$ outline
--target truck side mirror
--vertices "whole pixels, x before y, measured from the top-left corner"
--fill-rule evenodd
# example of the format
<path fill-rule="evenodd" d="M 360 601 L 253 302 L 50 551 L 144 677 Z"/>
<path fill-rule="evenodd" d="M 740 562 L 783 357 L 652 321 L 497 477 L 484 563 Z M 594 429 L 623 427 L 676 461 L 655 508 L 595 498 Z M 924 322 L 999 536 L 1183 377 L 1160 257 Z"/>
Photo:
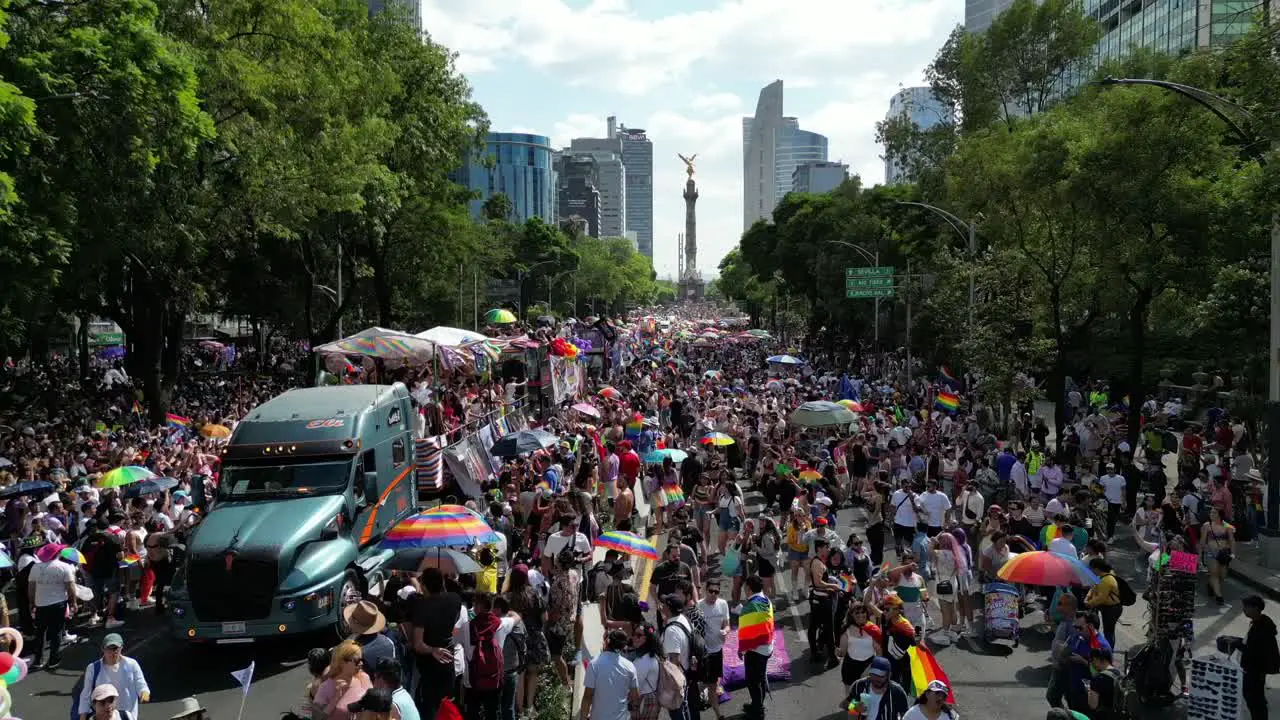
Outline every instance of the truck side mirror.
<path fill-rule="evenodd" d="M 362 489 L 365 503 L 371 506 L 376 504 L 379 500 L 378 485 L 378 476 L 376 472 L 367 472 L 363 474 L 363 485 Z"/>

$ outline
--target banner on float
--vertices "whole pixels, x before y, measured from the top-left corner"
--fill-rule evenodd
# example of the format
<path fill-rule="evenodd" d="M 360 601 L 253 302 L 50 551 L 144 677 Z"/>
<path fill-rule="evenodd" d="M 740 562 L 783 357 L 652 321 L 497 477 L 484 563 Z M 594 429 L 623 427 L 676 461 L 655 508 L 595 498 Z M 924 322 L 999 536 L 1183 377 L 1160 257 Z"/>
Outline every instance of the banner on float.
<path fill-rule="evenodd" d="M 574 359 L 550 356 L 550 365 L 553 402 L 559 404 L 578 395 L 583 386 L 584 371 L 583 364 Z"/>

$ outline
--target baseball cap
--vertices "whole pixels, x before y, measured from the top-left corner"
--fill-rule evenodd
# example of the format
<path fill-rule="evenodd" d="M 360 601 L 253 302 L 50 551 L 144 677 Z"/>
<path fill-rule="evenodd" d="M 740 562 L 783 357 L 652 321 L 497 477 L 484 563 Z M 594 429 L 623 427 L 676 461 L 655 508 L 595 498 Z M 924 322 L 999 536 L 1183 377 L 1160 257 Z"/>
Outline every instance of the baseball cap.
<path fill-rule="evenodd" d="M 925 691 L 932 692 L 940 692 L 945 694 L 949 694 L 950 690 L 946 683 L 940 680 L 935 679 L 928 683 Z"/>
<path fill-rule="evenodd" d="M 878 656 L 873 658 L 868 671 L 870 675 L 885 677 L 891 673 L 892 667 L 888 659 L 883 657 Z"/>
<path fill-rule="evenodd" d="M 824 526 L 828 524 L 828 519 L 824 517 L 820 517 L 815 520 L 815 524 L 820 526 Z"/>
<path fill-rule="evenodd" d="M 104 684 L 96 685 L 91 694 L 91 700 L 95 702 L 101 701 L 110 698 L 119 698 L 119 691 L 111 684 Z"/>
<path fill-rule="evenodd" d="M 117 633 L 110 633 L 103 637 L 102 648 L 123 648 L 123 640 L 121 635 Z"/>

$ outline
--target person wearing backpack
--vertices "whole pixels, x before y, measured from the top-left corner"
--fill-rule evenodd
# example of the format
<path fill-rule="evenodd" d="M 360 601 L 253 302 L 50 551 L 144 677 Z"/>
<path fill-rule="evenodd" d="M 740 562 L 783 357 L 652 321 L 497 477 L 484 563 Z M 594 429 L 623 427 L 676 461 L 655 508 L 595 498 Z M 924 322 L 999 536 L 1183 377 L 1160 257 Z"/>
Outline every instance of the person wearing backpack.
<path fill-rule="evenodd" d="M 614 628 L 606 634 L 604 651 L 592 661 L 586 670 L 580 716 L 580 720 L 630 720 L 629 705 L 639 701 L 639 681 L 637 671 L 633 663 L 621 654 L 628 648 L 629 640 L 626 631 Z"/>
<path fill-rule="evenodd" d="M 1089 568 L 1100 577 L 1099 583 L 1089 589 L 1084 602 L 1085 606 L 1099 613 L 1102 622 L 1103 634 L 1109 644 L 1114 648 L 1116 640 L 1115 632 L 1117 623 L 1123 611 L 1124 599 L 1121 587 L 1121 579 L 1115 574 L 1114 569 L 1105 558 L 1095 557 L 1088 562 Z M 1131 605 L 1135 598 L 1129 598 Z"/>
<path fill-rule="evenodd" d="M 1242 656 L 1240 661 L 1243 672 L 1242 696 L 1253 720 L 1262 720 L 1268 716 L 1266 693 L 1266 675 L 1280 674 L 1280 647 L 1277 643 L 1277 625 L 1268 615 L 1264 614 L 1265 603 L 1259 595 L 1251 595 L 1242 599 L 1242 610 L 1251 622 L 1241 650 Z"/>
<path fill-rule="evenodd" d="M 508 599 L 502 596 L 495 596 L 493 600 L 493 612 L 501 618 L 501 622 L 498 633 L 503 651 L 503 678 L 500 699 L 500 720 L 516 720 L 516 694 L 518 687 L 518 678 L 528 666 L 529 651 L 528 644 L 528 630 L 519 614 L 511 610 Z"/>
<path fill-rule="evenodd" d="M 487 593 L 478 593 L 473 600 L 474 617 L 470 622 L 470 645 L 468 649 L 467 666 L 469 677 L 469 688 L 466 694 L 468 715 L 469 720 L 498 720 L 501 693 L 505 675 L 504 666 L 503 638 L 498 637 L 505 620 L 508 634 L 515 622 L 510 618 L 501 618 L 493 612 L 493 596 Z"/>
<path fill-rule="evenodd" d="M 671 720 L 699 720 L 700 715 L 697 700 L 697 685 L 700 657 L 705 660 L 705 645 L 702 634 L 695 632 L 690 621 L 683 613 L 686 602 L 678 593 L 661 598 L 663 622 L 662 649 L 665 659 L 660 668 L 659 687 L 658 691 L 660 704 L 669 711 Z"/>
<path fill-rule="evenodd" d="M 1091 649 L 1090 662 L 1093 676 L 1088 679 L 1086 686 L 1086 696 L 1089 720 L 1119 720 L 1124 717 L 1123 710 L 1123 673 L 1112 665 L 1113 653 L 1111 649 L 1103 647 Z"/>

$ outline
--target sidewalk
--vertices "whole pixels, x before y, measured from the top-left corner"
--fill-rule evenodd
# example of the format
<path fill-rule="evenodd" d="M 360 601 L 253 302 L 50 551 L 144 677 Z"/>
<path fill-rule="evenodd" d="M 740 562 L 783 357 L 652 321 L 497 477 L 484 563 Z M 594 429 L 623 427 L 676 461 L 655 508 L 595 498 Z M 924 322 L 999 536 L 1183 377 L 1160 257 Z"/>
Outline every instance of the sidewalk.
<path fill-rule="evenodd" d="M 1262 549 L 1251 547 L 1246 548 L 1233 559 L 1228 569 L 1228 576 L 1248 586 L 1265 597 L 1275 601 L 1280 601 L 1280 570 L 1267 567 L 1261 562 Z"/>

